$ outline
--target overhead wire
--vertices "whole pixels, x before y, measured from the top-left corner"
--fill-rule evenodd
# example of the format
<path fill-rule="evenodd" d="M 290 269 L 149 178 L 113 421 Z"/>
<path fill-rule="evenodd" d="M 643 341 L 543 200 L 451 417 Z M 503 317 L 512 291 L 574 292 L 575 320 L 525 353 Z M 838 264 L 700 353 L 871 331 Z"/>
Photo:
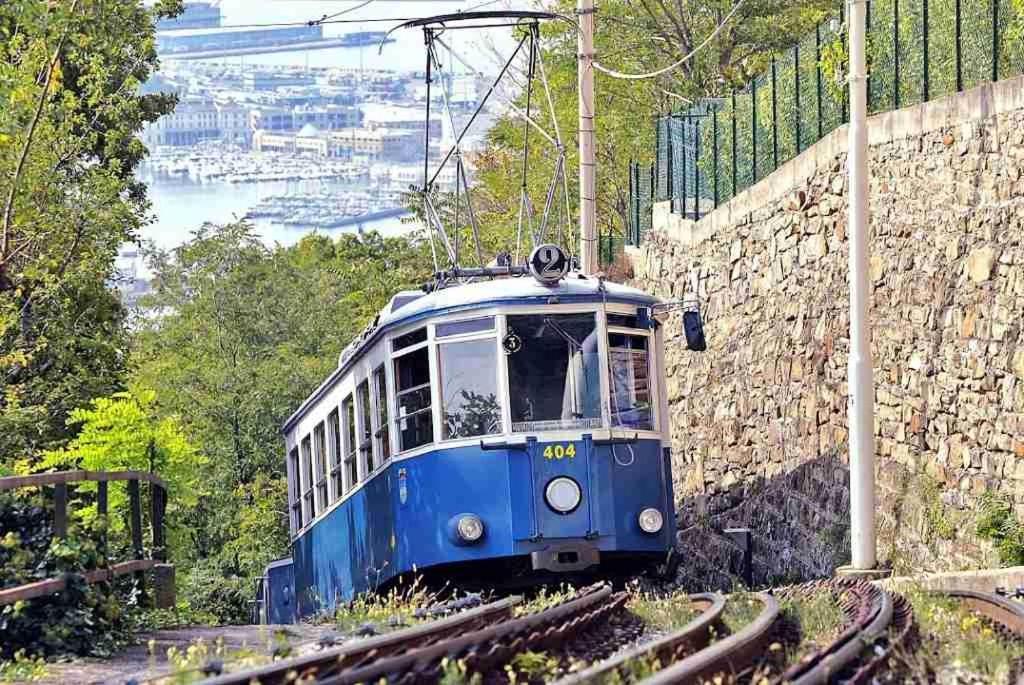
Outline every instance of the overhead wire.
<path fill-rule="evenodd" d="M 714 40 L 744 4 L 746 0 L 738 0 L 731 10 L 722 20 L 712 33 L 699 45 L 674 63 L 660 69 L 650 72 L 638 74 L 630 74 L 621 72 L 605 67 L 595 60 L 592 64 L 594 69 L 614 78 L 629 80 L 643 80 L 657 77 L 678 68 L 690 60 Z"/>

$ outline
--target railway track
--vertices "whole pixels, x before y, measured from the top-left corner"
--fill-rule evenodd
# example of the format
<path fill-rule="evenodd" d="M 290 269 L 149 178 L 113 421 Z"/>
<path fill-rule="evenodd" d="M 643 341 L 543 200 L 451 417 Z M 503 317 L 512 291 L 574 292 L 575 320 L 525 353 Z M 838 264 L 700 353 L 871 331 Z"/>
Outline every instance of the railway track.
<path fill-rule="evenodd" d="M 913 652 L 919 640 L 911 606 L 903 597 L 862 581 L 834 579 L 780 589 L 773 593 L 752 593 L 741 595 L 757 609 L 743 624 L 727 628 L 727 607 L 741 598 L 702 593 L 688 596 L 696 615 L 683 626 L 562 677 L 556 685 L 614 682 L 631 682 L 649 685 L 708 681 L 801 684 L 886 682 L 886 673 L 898 676 L 900 665 L 895 651 Z M 626 611 L 627 594 L 600 583 L 580 591 L 576 596 L 555 606 L 517 618 L 513 612 L 522 599 L 509 598 L 411 628 L 246 670 L 221 675 L 202 681 L 208 685 L 316 683 L 338 685 L 368 682 L 409 683 L 435 683 L 448 676 L 451 665 L 456 663 L 462 674 L 480 674 L 484 682 L 506 682 L 503 668 L 525 653 L 564 656 L 586 645 L 605 642 L 602 649 L 581 648 L 590 662 L 633 640 L 612 638 L 611 623 L 637 617 Z M 793 661 L 789 648 L 816 636 L 802 635 L 794 613 L 795 602 L 811 600 L 825 594 L 838 606 L 842 617 L 829 642 Z M 1024 605 L 996 595 L 966 591 L 943 592 L 994 624 L 1005 638 L 1024 642 Z M 1012 682 L 1024 685 L 1021 664 L 1015 664 Z"/>

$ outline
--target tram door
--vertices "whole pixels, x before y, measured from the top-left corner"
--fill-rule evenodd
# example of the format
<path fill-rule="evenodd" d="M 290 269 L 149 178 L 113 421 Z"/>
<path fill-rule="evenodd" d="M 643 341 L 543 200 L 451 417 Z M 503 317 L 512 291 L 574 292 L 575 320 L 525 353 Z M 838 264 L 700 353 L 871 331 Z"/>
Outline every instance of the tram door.
<path fill-rule="evenodd" d="M 593 486 L 592 460 L 593 442 L 588 434 L 580 440 L 541 442 L 533 438 L 528 439 L 523 457 L 512 461 L 518 463 L 518 468 L 513 467 L 515 488 L 513 499 L 513 532 L 518 540 L 531 540 L 596 537 L 597 516 Z"/>

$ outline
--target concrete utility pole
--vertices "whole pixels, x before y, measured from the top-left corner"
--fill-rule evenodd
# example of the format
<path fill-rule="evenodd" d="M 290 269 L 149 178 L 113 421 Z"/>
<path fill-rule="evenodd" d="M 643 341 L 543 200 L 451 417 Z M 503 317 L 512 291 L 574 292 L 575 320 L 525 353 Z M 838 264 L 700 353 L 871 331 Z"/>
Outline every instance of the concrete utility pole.
<path fill-rule="evenodd" d="M 581 269 L 584 274 L 595 274 L 598 269 L 598 248 L 596 224 L 596 173 L 594 117 L 594 73 L 593 69 L 594 51 L 594 0 L 578 0 L 577 13 L 579 27 L 578 38 L 578 70 L 579 148 L 580 168 L 579 172 L 580 188 L 580 251 Z"/>
<path fill-rule="evenodd" d="M 869 263 L 868 153 L 867 136 L 867 84 L 865 50 L 866 32 L 866 0 L 849 0 L 847 16 L 849 23 L 849 68 L 850 122 L 848 134 L 848 153 L 849 205 L 848 220 L 850 308 L 850 349 L 848 367 L 849 403 L 848 407 L 851 498 L 851 530 L 852 566 L 854 570 L 870 570 L 876 568 L 875 493 L 874 396 L 869 311 L 871 288 L 868 277 Z"/>

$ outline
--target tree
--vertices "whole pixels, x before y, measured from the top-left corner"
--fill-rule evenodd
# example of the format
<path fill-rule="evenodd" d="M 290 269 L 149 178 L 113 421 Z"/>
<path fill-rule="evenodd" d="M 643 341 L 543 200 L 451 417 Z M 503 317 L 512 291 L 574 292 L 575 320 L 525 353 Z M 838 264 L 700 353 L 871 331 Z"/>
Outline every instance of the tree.
<path fill-rule="evenodd" d="M 596 73 L 596 108 L 598 184 L 597 205 L 598 228 L 601 234 L 622 234 L 628 220 L 628 160 L 650 160 L 654 150 L 654 117 L 699 98 L 720 95 L 762 69 L 772 51 L 792 45 L 834 6 L 833 0 L 747 0 L 718 36 L 685 65 L 656 78 L 624 81 L 601 72 Z M 626 73 L 646 73 L 676 61 L 702 44 L 733 7 L 731 0 L 708 0 L 698 3 L 672 3 L 659 0 L 610 0 L 600 6 L 595 42 L 599 63 Z M 502 117 L 488 134 L 488 148 L 475 158 L 477 185 L 474 197 L 488 245 L 507 249 L 513 245 L 519 207 L 521 151 L 526 129 L 522 120 L 512 113 Z M 576 27 L 566 22 L 550 22 L 543 29 L 542 54 L 554 103 L 555 117 L 564 137 L 571 180 L 578 166 L 577 144 Z M 534 134 L 528 165 L 532 173 L 526 182 L 534 207 L 541 207 L 556 155 Z M 541 96 L 542 106 L 534 110 L 536 120 L 550 130 L 553 123 Z M 575 3 L 561 0 L 552 3 L 553 10 L 570 16 Z M 576 183 L 568 185 L 575 217 L 578 204 Z M 513 74 L 522 91 L 525 81 L 523 67 Z M 517 101 L 521 108 L 526 101 L 523 92 Z"/>
<path fill-rule="evenodd" d="M 119 389 L 125 349 L 124 313 L 107 286 L 113 275 L 117 249 L 145 223 L 147 207 L 143 187 L 131 176 L 145 150 L 134 134 L 173 107 L 173 99 L 161 94 L 141 95 L 138 90 L 157 64 L 152 17 L 170 15 L 180 10 L 179 0 L 163 0 L 150 9 L 133 0 L 13 0 L 0 4 L 0 389 L 0 455 L 7 460 L 30 458 L 38 450 L 56 447 L 69 436 L 66 420 L 72 408 Z"/>
<path fill-rule="evenodd" d="M 204 476 L 211 492 L 196 507 L 194 558 L 214 560 L 225 575 L 257 575 L 267 561 L 284 554 L 287 543 L 287 504 L 285 500 L 285 460 L 280 425 L 335 366 L 341 350 L 379 311 L 396 289 L 420 283 L 430 273 L 423 245 L 402 238 L 344 235 L 335 242 L 323 236 L 310 235 L 291 248 L 263 246 L 244 222 L 220 227 L 208 225 L 197 232 L 191 241 L 171 252 L 150 251 L 155 291 L 146 304 L 159 315 L 141 319 L 135 343 L 135 378 L 139 385 L 156 391 L 161 411 L 181 417 L 185 431 L 210 459 Z"/>
<path fill-rule="evenodd" d="M 209 491 L 203 474 L 208 461 L 187 438 L 177 416 L 158 416 L 155 392 L 148 390 L 140 390 L 135 393 L 119 393 L 111 397 L 94 400 L 88 407 L 75 409 L 71 413 L 68 423 L 78 427 L 78 434 L 66 447 L 46 453 L 38 467 L 44 469 L 49 468 L 106 471 L 129 470 L 151 471 L 160 475 L 168 485 L 167 521 L 169 532 L 168 540 L 172 558 L 183 562 L 186 558 L 189 514 Z M 110 495 L 111 528 L 115 531 L 123 530 L 127 512 L 127 497 L 124 488 L 111 488 Z M 76 508 L 75 513 L 89 521 L 96 516 L 95 506 Z M 87 490 L 89 485 L 82 485 L 79 489 Z"/>

